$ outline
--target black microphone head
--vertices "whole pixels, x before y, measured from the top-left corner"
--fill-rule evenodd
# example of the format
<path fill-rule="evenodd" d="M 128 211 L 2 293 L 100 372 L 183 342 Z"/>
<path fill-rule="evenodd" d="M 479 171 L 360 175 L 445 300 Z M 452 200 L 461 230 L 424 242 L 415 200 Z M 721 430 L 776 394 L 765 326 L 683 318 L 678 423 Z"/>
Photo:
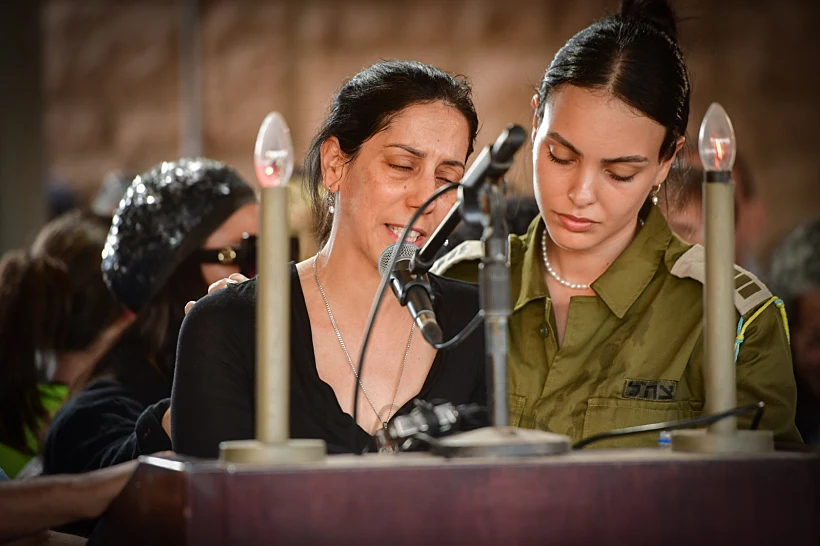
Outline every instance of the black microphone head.
<path fill-rule="evenodd" d="M 437 322 L 433 320 L 425 323 L 422 329 L 422 334 L 425 339 L 431 344 L 441 344 L 443 340 L 443 334 L 442 330 L 440 326 Z"/>
<path fill-rule="evenodd" d="M 511 160 L 515 154 L 527 139 L 527 132 L 520 125 L 514 124 L 509 126 L 499 137 L 493 146 L 494 160 L 505 163 Z"/>
<path fill-rule="evenodd" d="M 416 246 L 406 242 L 402 244 L 396 243 L 387 247 L 382 253 L 379 262 L 379 273 L 382 277 L 386 272 L 395 251 L 398 249 L 399 255 L 396 263 L 411 260 L 418 250 Z"/>

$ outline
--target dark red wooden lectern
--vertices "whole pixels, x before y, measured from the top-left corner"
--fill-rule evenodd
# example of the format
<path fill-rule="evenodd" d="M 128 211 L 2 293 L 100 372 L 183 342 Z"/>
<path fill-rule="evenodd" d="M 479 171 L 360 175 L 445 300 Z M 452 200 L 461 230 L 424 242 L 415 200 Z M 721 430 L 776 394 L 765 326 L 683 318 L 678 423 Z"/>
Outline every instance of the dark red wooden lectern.
<path fill-rule="evenodd" d="M 277 469 L 224 466 L 211 462 L 188 462 L 154 458 L 145 459 L 121 496 L 113 504 L 88 544 L 234 546 L 263 544 L 404 545 L 449 545 L 636 544 L 669 545 L 734 544 L 820 545 L 820 457 L 815 454 L 780 453 L 762 456 L 704 456 L 648 450 L 644 451 L 590 451 L 534 460 L 445 460 L 426 455 L 334 457 L 321 464 Z"/>

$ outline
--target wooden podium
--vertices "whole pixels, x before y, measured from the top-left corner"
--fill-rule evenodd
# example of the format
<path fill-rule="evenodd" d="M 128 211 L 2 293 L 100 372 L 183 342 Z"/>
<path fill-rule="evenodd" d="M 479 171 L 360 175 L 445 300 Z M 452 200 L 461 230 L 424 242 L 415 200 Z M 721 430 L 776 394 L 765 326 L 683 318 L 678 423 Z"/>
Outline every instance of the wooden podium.
<path fill-rule="evenodd" d="M 657 450 L 589 451 L 531 460 L 446 460 L 423 454 L 329 457 L 324 463 L 275 469 L 146 457 L 120 497 L 112 505 L 90 539 L 89 545 L 155 545 L 238 546 L 264 544 L 403 545 L 657 544 L 668 545 L 737 544 L 820 545 L 820 455 L 802 453 L 720 456 L 692 455 Z"/>

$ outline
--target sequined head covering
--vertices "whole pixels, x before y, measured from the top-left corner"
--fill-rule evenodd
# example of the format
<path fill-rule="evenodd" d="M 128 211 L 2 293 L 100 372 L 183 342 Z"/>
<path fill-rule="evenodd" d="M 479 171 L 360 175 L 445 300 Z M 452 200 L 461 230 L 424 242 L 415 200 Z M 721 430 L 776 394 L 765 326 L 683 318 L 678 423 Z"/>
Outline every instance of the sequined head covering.
<path fill-rule="evenodd" d="M 134 312 L 140 311 L 160 290 L 179 265 L 194 251 L 237 209 L 255 200 L 254 191 L 234 170 L 222 163 L 204 158 L 195 158 L 161 163 L 132 181 L 114 214 L 111 226 L 102 255 L 102 269 L 105 282 L 118 301 Z"/>

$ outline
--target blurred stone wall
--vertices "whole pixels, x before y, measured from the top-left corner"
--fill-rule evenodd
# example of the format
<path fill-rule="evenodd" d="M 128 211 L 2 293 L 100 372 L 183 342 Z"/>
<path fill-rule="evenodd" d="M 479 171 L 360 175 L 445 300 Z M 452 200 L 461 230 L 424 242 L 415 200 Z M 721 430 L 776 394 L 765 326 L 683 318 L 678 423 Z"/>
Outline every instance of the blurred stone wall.
<path fill-rule="evenodd" d="M 282 112 L 290 124 L 300 159 L 335 90 L 343 79 L 378 59 L 397 58 L 422 60 L 471 77 L 481 122 L 480 146 L 493 140 L 506 124 L 514 121 L 529 127 L 531 92 L 557 49 L 573 34 L 595 19 L 617 9 L 617 0 L 419 0 L 412 2 L 393 0 L 201 0 L 204 153 L 232 164 L 252 180 L 252 146 L 261 120 L 270 109 Z M 141 171 L 162 160 L 176 158 L 179 148 L 179 5 L 173 0 L 44 0 L 46 134 L 51 173 L 87 196 L 95 191 L 106 172 L 116 169 Z M 721 101 L 733 118 L 741 149 L 754 170 L 759 188 L 770 207 L 771 223 L 766 246 L 796 223 L 820 212 L 817 174 L 820 169 L 820 155 L 813 149 L 820 118 L 820 80 L 818 72 L 820 1 L 678 0 L 681 40 L 694 83 L 690 139 L 696 141 L 699 121 L 711 101 Z M 530 162 L 524 153 L 512 173 L 519 191 L 530 191 Z"/>

